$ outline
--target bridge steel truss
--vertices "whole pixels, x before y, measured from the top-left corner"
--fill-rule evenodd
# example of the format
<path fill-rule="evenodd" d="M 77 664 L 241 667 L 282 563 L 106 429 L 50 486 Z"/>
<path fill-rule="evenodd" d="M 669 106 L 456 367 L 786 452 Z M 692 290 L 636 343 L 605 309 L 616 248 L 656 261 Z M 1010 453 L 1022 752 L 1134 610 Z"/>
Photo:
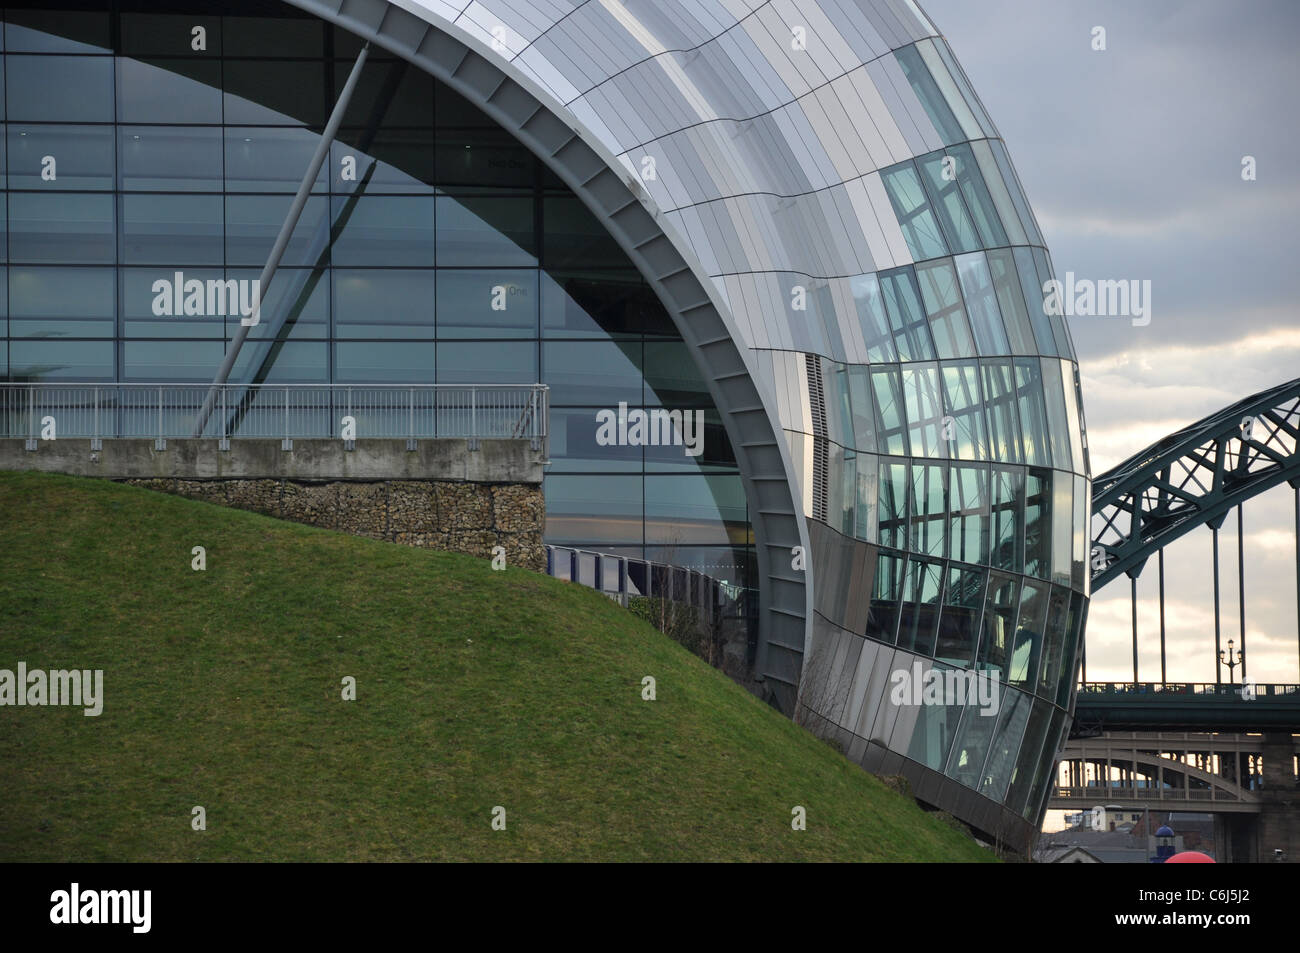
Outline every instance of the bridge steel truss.
<path fill-rule="evenodd" d="M 1238 568 L 1241 597 L 1241 678 L 1245 679 L 1244 572 L 1241 553 L 1242 503 L 1286 481 L 1295 489 L 1297 561 L 1297 597 L 1300 601 L 1300 378 L 1250 396 L 1156 442 L 1092 481 L 1091 583 L 1093 592 L 1124 574 L 1130 576 L 1134 634 L 1134 681 L 1137 681 L 1136 581 L 1153 551 L 1160 561 L 1161 679 L 1165 680 L 1163 548 L 1201 525 L 1208 525 L 1213 533 L 1216 652 L 1220 641 L 1218 530 L 1234 507 L 1238 512 Z"/>

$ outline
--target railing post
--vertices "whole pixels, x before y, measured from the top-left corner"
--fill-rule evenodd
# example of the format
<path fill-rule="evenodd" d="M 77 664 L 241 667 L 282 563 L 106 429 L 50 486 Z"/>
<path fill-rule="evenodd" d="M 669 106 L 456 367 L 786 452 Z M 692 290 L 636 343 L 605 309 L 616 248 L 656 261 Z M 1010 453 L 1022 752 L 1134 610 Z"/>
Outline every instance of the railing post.
<path fill-rule="evenodd" d="M 227 391 L 228 391 L 227 385 L 223 384 L 220 388 L 221 414 L 221 435 L 219 441 L 219 450 L 224 451 L 228 451 L 230 446 L 229 441 L 229 436 L 227 432 L 228 416 L 226 402 Z"/>
<path fill-rule="evenodd" d="M 347 395 L 347 416 L 351 418 L 353 414 L 352 403 L 352 387 L 348 386 L 346 391 Z M 350 451 L 354 449 L 354 440 L 348 439 L 344 441 L 344 447 L 345 451 Z"/>
<path fill-rule="evenodd" d="M 471 433 L 468 439 L 468 450 L 473 451 L 478 450 L 478 439 L 477 416 L 476 402 L 477 388 L 471 386 L 470 390 L 471 402 Z"/>
<path fill-rule="evenodd" d="M 29 406 L 29 425 L 27 429 L 27 437 L 25 448 L 28 452 L 37 450 L 37 443 L 34 412 L 34 404 L 35 384 L 28 384 Z"/>
<path fill-rule="evenodd" d="M 414 427 L 414 387 L 408 389 L 408 435 L 406 449 L 413 452 L 416 448 L 416 443 Z"/>
<path fill-rule="evenodd" d="M 540 442 L 538 430 L 537 407 L 537 389 L 535 385 L 530 392 L 532 420 L 531 419 L 532 431 L 530 445 L 533 450 L 538 450 L 540 447 Z"/>
<path fill-rule="evenodd" d="M 166 443 L 163 431 L 163 389 L 159 385 L 158 392 L 157 433 L 155 447 L 156 451 L 164 451 L 166 448 Z"/>
<path fill-rule="evenodd" d="M 293 449 L 292 440 L 290 434 L 290 411 L 289 407 L 290 399 L 290 389 L 286 384 L 284 392 L 285 399 L 284 406 L 284 436 L 282 440 L 282 451 L 290 451 Z"/>
<path fill-rule="evenodd" d="M 94 387 L 94 394 L 93 435 L 91 441 L 91 451 L 98 451 L 102 449 L 102 436 L 100 430 L 99 401 L 99 387 Z"/>

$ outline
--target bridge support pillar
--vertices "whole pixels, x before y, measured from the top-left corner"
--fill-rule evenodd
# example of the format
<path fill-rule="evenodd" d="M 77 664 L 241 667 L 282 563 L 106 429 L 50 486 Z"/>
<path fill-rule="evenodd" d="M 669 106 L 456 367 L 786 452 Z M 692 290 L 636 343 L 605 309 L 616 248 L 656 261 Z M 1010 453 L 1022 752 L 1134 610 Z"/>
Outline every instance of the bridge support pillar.
<path fill-rule="evenodd" d="M 1262 810 L 1259 820 L 1259 862 L 1269 863 L 1281 859 L 1288 863 L 1300 863 L 1300 794 L 1293 768 L 1296 747 L 1291 734 L 1269 733 L 1264 736 L 1262 751 L 1263 771 Z"/>

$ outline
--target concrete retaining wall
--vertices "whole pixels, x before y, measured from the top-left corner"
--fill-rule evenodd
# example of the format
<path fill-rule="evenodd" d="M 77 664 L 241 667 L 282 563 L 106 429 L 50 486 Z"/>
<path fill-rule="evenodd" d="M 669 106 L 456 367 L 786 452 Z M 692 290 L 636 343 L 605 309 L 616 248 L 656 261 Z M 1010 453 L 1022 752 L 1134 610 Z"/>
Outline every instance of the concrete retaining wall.
<path fill-rule="evenodd" d="M 168 439 L 165 450 L 157 450 L 152 439 L 104 439 L 102 449 L 92 451 L 88 438 L 38 442 L 36 451 L 26 451 L 24 439 L 0 439 L 0 469 L 45 471 L 104 478 L 370 538 L 491 558 L 495 546 L 503 546 L 508 565 L 545 571 L 543 474 L 544 448 L 533 450 L 527 440 L 481 440 L 472 452 L 464 439 L 421 440 L 409 451 L 404 439 L 359 439 L 349 451 L 336 439 L 294 439 L 292 450 L 283 450 L 279 440 L 232 440 L 228 451 L 220 451 L 216 440 Z"/>

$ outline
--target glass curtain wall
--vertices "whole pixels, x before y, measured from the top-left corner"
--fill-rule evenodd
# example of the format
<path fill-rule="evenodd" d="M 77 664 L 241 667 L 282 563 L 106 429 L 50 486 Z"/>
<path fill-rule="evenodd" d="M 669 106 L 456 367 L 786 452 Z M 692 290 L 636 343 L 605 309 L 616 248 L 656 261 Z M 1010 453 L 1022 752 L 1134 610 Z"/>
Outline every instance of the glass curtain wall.
<path fill-rule="evenodd" d="M 230 379 L 234 382 L 367 384 L 543 382 L 551 386 L 552 463 L 545 481 L 548 542 L 665 560 L 747 586 L 753 559 L 746 500 L 727 438 L 694 361 L 651 289 L 578 198 L 490 118 L 450 89 L 404 61 L 373 48 L 338 134 Z M 0 205 L 0 378 L 11 381 L 208 382 L 219 365 L 241 316 L 188 308 L 167 289 L 191 280 L 257 279 L 359 49 L 357 38 L 274 0 L 42 2 L 4 6 L 1 155 L 5 200 Z M 704 431 L 702 453 L 688 456 L 682 447 L 605 446 L 597 442 L 597 411 L 621 406 L 701 412 Z"/>

